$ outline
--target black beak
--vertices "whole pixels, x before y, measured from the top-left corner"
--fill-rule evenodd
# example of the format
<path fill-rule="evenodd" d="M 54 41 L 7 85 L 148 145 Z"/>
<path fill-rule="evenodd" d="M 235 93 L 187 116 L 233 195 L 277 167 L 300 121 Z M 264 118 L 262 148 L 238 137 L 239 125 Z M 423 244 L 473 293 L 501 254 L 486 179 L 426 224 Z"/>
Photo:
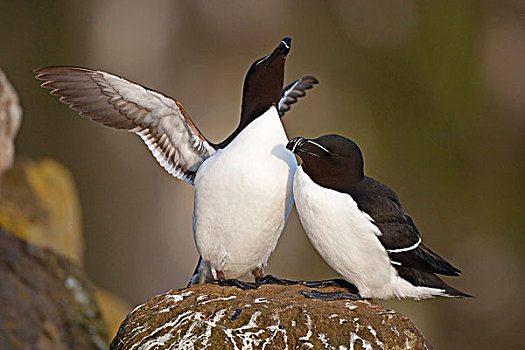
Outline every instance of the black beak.
<path fill-rule="evenodd" d="M 290 50 L 291 46 L 291 38 L 287 37 L 286 37 L 281 40 L 281 41 L 277 47 L 269 54 L 263 58 L 258 61 L 257 61 L 256 65 L 263 63 L 267 64 L 265 65 L 270 65 L 278 56 L 282 55 L 286 57 Z"/>
<path fill-rule="evenodd" d="M 291 47 L 291 41 L 292 39 L 288 37 L 286 37 L 282 39 L 277 49 L 279 50 L 280 54 L 282 54 L 286 56 L 289 52 Z"/>
<path fill-rule="evenodd" d="M 309 154 L 315 157 L 320 157 L 320 155 L 314 152 L 303 147 L 305 143 L 307 143 L 309 140 L 305 138 L 301 137 L 296 137 L 292 139 L 291 139 L 285 147 L 293 153 L 296 154 L 304 153 Z"/>

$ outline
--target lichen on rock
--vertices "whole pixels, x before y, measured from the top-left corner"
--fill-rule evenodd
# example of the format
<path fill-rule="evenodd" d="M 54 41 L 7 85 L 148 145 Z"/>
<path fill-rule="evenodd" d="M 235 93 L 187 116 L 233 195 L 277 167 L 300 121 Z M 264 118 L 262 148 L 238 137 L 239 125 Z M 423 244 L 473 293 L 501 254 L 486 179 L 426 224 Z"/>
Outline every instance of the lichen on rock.
<path fill-rule="evenodd" d="M 134 349 L 139 350 L 162 349 L 314 349 L 432 349 L 428 343 L 408 318 L 391 310 L 383 308 L 370 301 L 363 300 L 357 301 L 344 300 L 326 301 L 306 298 L 299 292 L 311 289 L 298 285 L 285 286 L 275 285 L 265 285 L 253 290 L 241 290 L 234 287 L 223 287 L 212 284 L 201 284 L 182 290 L 168 292 L 158 296 L 135 308 L 122 324 L 110 347 L 114 350 Z M 333 286 L 322 291 L 336 291 Z"/>
<path fill-rule="evenodd" d="M 81 209 L 78 195 L 72 175 L 66 167 L 51 159 L 47 158 L 40 160 L 17 159 L 13 167 L 5 173 L 0 188 L 0 225 L 8 231 L 18 237 L 41 247 L 48 248 L 70 259 L 76 263 L 82 266 L 83 254 L 83 237 L 81 225 Z"/>

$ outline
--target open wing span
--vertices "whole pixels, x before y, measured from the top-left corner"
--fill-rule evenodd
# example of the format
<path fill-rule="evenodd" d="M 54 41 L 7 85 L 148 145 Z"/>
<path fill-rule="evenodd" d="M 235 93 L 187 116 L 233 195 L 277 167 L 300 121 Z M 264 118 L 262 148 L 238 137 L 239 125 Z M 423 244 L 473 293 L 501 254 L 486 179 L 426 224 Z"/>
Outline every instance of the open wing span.
<path fill-rule="evenodd" d="M 200 132 L 184 110 L 181 103 L 154 91 L 114 75 L 100 71 L 77 67 L 58 66 L 35 69 L 37 79 L 45 81 L 41 86 L 52 90 L 51 94 L 59 97 L 60 101 L 67 104 L 81 115 L 94 121 L 114 128 L 127 130 L 135 133 L 142 138 L 158 162 L 167 172 L 180 179 L 192 184 L 197 170 L 204 160 L 217 151 Z"/>

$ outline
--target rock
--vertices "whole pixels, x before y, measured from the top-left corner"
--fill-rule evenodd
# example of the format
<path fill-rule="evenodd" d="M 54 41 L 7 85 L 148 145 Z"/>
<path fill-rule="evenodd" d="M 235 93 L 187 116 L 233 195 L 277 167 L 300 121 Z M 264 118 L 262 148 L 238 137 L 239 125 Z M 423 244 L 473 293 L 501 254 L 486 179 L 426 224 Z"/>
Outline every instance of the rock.
<path fill-rule="evenodd" d="M 83 254 L 83 238 L 81 226 L 81 209 L 75 185 L 71 174 L 67 168 L 52 159 L 44 159 L 40 161 L 24 160 L 17 160 L 12 169 L 5 173 L 3 181 L 0 185 L 0 226 L 16 236 L 42 247 L 51 249 L 82 266 Z"/>
<path fill-rule="evenodd" d="M 326 301 L 305 298 L 300 292 L 312 289 L 297 285 L 287 286 L 265 285 L 253 290 L 244 291 L 233 287 L 223 287 L 211 284 L 200 284 L 183 290 L 171 291 L 153 298 L 144 304 L 137 307 L 128 315 L 111 344 L 110 349 L 115 350 L 134 349 L 138 350 L 159 349 L 271 349 L 431 349 L 430 345 L 407 317 L 368 301 L 352 301 L 346 300 Z M 323 293 L 338 290 L 332 287 L 323 289 Z"/>
<path fill-rule="evenodd" d="M 38 247 L 7 233 L 0 227 L 0 349 L 106 349 L 107 340 L 104 323 L 94 300 L 93 288 L 82 272 L 68 260 L 49 250 Z"/>
<path fill-rule="evenodd" d="M 4 73 L 0 69 L 0 180 L 1 180 L 3 173 L 11 167 L 14 157 L 14 140 L 20 126 L 21 122 L 22 111 L 18 101 L 18 97 L 14 89 L 7 79 Z"/>

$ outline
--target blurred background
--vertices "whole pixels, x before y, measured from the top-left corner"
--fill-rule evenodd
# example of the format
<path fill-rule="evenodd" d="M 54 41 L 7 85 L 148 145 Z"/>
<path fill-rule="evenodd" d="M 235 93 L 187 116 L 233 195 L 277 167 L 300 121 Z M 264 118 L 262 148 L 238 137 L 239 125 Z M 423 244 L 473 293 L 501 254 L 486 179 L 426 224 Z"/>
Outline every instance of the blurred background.
<path fill-rule="evenodd" d="M 17 140 L 17 154 L 34 158 L 53 157 L 73 171 L 81 199 L 85 240 L 84 265 L 92 280 L 135 305 L 167 290 L 185 287 L 198 259 L 192 233 L 192 187 L 165 174 L 138 137 L 88 122 L 48 95 L 33 78 L 32 69 L 47 65 L 78 65 L 108 71 L 147 86 L 181 101 L 199 129 L 213 142 L 222 141 L 238 124 L 243 78 L 251 62 L 272 50 L 284 35 L 294 38 L 286 69 L 286 83 L 309 73 L 321 81 L 283 120 L 289 136 L 315 137 L 328 133 L 340 133 L 356 141 L 364 152 L 366 173 L 394 188 L 423 234 L 425 243 L 464 271 L 460 279 L 446 279 L 452 285 L 476 296 L 473 300 L 388 301 L 380 303 L 408 315 L 437 349 L 523 349 L 525 214 L 525 0 L 445 1 L 376 0 L 288 1 L 121 1 L 4 1 L 0 1 L 0 66 L 19 92 L 24 112 L 23 124 Z M 321 279 L 335 277 L 335 273 L 320 259 L 305 236 L 294 209 L 266 272 L 293 279 Z"/>

